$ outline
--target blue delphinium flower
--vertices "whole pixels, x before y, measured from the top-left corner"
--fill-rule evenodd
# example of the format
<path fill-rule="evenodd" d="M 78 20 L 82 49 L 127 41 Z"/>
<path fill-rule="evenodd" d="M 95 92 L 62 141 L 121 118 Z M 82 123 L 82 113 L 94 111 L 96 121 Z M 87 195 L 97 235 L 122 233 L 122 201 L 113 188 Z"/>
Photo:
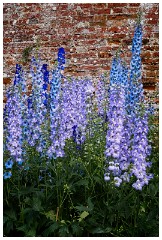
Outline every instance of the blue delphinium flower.
<path fill-rule="evenodd" d="M 6 169 L 11 169 L 13 165 L 13 162 L 10 158 L 5 164 Z"/>
<path fill-rule="evenodd" d="M 48 100 L 48 93 L 47 89 L 48 91 L 49 77 L 49 71 L 47 69 L 47 64 L 43 64 L 42 68 L 43 78 L 44 80 L 42 94 L 44 95 L 41 97 L 44 97 L 43 102 L 44 105 L 47 106 Z"/>
<path fill-rule="evenodd" d="M 54 93 L 51 96 L 51 113 L 50 111 L 51 117 L 51 145 L 48 150 L 47 153 L 49 157 L 60 157 L 64 156 L 64 148 L 66 140 L 72 138 L 76 143 L 78 148 L 80 148 L 80 145 L 85 141 L 86 135 L 87 114 L 86 109 L 86 100 L 88 95 L 89 95 L 92 88 L 90 90 L 90 85 L 87 85 L 87 81 L 73 79 L 69 80 L 65 78 L 60 86 L 61 78 L 60 73 L 58 69 L 55 76 L 55 82 L 51 83 L 51 91 Z M 56 81 L 60 80 L 58 85 Z M 54 84 L 56 87 L 52 86 Z M 60 88 L 57 89 L 56 86 Z"/>
<path fill-rule="evenodd" d="M 118 83 L 119 79 L 118 74 L 119 76 L 120 67 L 120 63 L 119 65 L 120 60 L 121 59 L 116 57 L 114 58 L 113 59 L 112 64 L 110 72 L 110 84 L 114 84 Z"/>
<path fill-rule="evenodd" d="M 22 156 L 22 111 L 22 105 L 21 91 L 19 90 L 19 86 L 20 85 L 16 84 L 15 85 L 9 88 L 7 94 L 6 110 L 7 112 L 7 127 L 6 125 L 7 137 L 6 141 L 7 143 L 7 150 L 9 150 L 10 154 L 13 158 L 15 161 L 20 157 Z"/>
<path fill-rule="evenodd" d="M 148 142 L 147 136 L 148 132 L 148 122 L 147 117 L 148 119 L 147 113 L 146 113 L 142 116 L 138 114 L 136 118 L 135 120 L 134 118 L 134 134 L 133 136 L 131 146 L 132 144 L 131 153 L 131 159 L 132 165 L 131 172 L 137 179 L 138 183 L 140 182 L 141 190 L 143 186 L 148 184 L 148 181 L 154 176 L 151 174 L 147 175 L 147 170 L 150 166 L 151 168 L 151 162 L 146 161 L 151 152 L 151 147 Z M 135 185 L 137 184 L 134 184 L 133 187 L 139 186 L 139 184 Z"/>
<path fill-rule="evenodd" d="M 47 69 L 47 64 L 43 64 L 41 69 L 43 76 L 43 80 L 41 74 L 41 81 L 39 95 L 39 102 L 37 99 L 38 105 L 37 104 L 38 112 L 42 112 L 42 118 L 39 124 L 40 124 L 41 132 L 39 140 L 37 146 L 37 151 L 42 155 L 40 156 L 44 156 L 46 155 L 48 139 L 49 139 L 49 130 L 47 126 L 49 125 L 49 93 L 48 89 L 49 83 L 49 72 Z"/>
<path fill-rule="evenodd" d="M 59 117 L 60 107 L 59 102 L 61 91 L 61 73 L 59 68 L 56 68 L 52 73 L 52 78 L 50 82 L 50 92 L 49 97 L 50 102 L 49 106 L 50 110 L 50 142 L 51 142 L 50 146 L 47 151 L 47 156 L 50 158 L 56 158 L 56 148 L 58 151 L 60 156 L 63 156 L 63 152 L 60 150 L 58 150 L 59 145 L 58 143 L 57 136 L 59 125 Z"/>
<path fill-rule="evenodd" d="M 37 150 L 42 154 L 45 147 L 45 145 L 42 146 L 43 134 L 42 130 L 42 126 L 44 123 L 47 111 L 46 105 L 44 104 L 45 98 L 45 94 L 47 90 L 43 90 L 44 78 L 44 73 L 42 70 L 42 66 L 40 60 L 36 60 L 33 56 L 31 63 L 31 67 L 32 85 L 32 94 L 29 96 L 28 101 L 28 126 L 30 126 L 28 134 L 28 141 L 29 145 L 37 147 Z"/>
<path fill-rule="evenodd" d="M 128 112 L 131 114 L 135 113 L 134 112 L 140 108 L 139 105 L 140 102 L 144 100 L 143 93 L 143 86 L 141 80 L 141 57 L 140 57 L 142 42 L 142 28 L 141 24 L 138 24 L 136 27 L 133 39 L 132 48 L 132 56 L 130 66 L 130 72 L 129 91 L 129 100 L 128 98 L 129 105 Z"/>
<path fill-rule="evenodd" d="M 9 172 L 5 172 L 3 175 L 3 178 L 6 179 L 11 178 L 12 174 L 10 170 Z"/>
<path fill-rule="evenodd" d="M 141 80 L 141 56 L 140 56 L 142 44 L 142 27 L 140 23 L 136 27 L 133 40 L 132 47 L 132 57 L 130 67 L 129 93 L 127 97 L 127 111 L 129 115 L 130 125 L 131 142 L 130 157 L 132 166 L 130 170 L 130 175 L 136 176 L 137 180 L 132 186 L 138 190 L 142 190 L 142 187 L 146 184 L 148 184 L 148 181 L 154 176 L 151 174 L 147 174 L 147 169 L 151 166 L 151 162 L 147 162 L 147 158 L 150 154 L 151 150 L 151 146 L 149 146 L 147 137 L 148 131 L 148 122 L 147 117 L 148 119 L 146 107 L 141 107 L 144 102 L 143 87 Z"/>
<path fill-rule="evenodd" d="M 65 51 L 63 47 L 61 47 L 60 49 L 59 47 L 58 54 L 58 67 L 59 69 L 64 70 L 65 58 Z"/>
<path fill-rule="evenodd" d="M 14 85 L 19 85 L 21 83 L 22 77 L 21 76 L 22 66 L 18 64 L 16 64 L 16 68 L 14 81 Z"/>
<path fill-rule="evenodd" d="M 129 181 L 130 177 L 128 172 L 130 165 L 130 140 L 131 136 L 129 130 L 130 126 L 130 122 L 129 117 L 127 114 L 126 107 L 127 106 L 126 102 L 128 95 L 128 70 L 126 66 L 122 62 L 120 58 L 115 57 L 113 61 L 112 66 L 110 77 L 109 98 L 109 106 L 107 114 L 108 120 L 108 127 L 106 139 L 106 148 L 105 155 L 107 159 L 106 164 L 107 162 L 105 177 L 106 175 L 107 182 L 111 175 L 114 177 L 114 182 L 115 186 L 119 186 L 124 181 Z"/>
<path fill-rule="evenodd" d="M 60 113 L 60 125 L 59 132 L 60 140 L 62 143 L 66 141 L 66 139 L 69 139 L 75 136 L 76 137 L 72 139 L 79 145 L 83 142 L 84 142 L 86 133 L 85 134 L 86 128 L 86 108 L 85 110 L 86 102 L 86 96 L 85 85 L 84 81 L 80 80 L 73 79 L 70 81 L 64 78 L 64 82 L 62 86 L 61 110 Z"/>
<path fill-rule="evenodd" d="M 95 92 L 96 95 L 97 109 L 99 115 L 104 121 L 108 120 L 105 118 L 107 117 L 106 113 L 107 115 L 108 101 L 108 88 L 107 83 L 108 85 L 108 80 L 103 74 L 100 79 L 97 81 L 97 85 L 96 89 L 97 88 Z"/>
<path fill-rule="evenodd" d="M 16 71 L 15 75 L 14 85 L 9 88 L 7 94 L 7 101 L 5 107 L 7 115 L 7 119 L 3 120 L 6 121 L 6 149 L 9 150 L 11 157 L 12 158 L 5 163 L 6 168 L 12 168 L 13 163 L 15 160 L 18 164 L 19 163 L 21 158 L 21 162 L 24 162 L 25 158 L 24 157 L 26 154 L 26 150 L 23 144 L 26 139 L 25 136 L 25 124 L 26 103 L 25 105 L 26 97 L 26 76 L 22 69 L 20 65 L 16 65 Z"/>
<path fill-rule="evenodd" d="M 106 173 L 111 173 L 115 177 L 119 177 L 121 174 L 120 163 L 122 155 L 121 153 L 123 136 L 124 136 L 124 128 L 125 114 L 124 103 L 125 105 L 124 89 L 117 85 L 117 84 L 113 84 L 110 86 L 109 101 L 109 109 L 107 114 L 108 116 L 109 122 L 106 139 L 106 149 L 105 154 L 107 159 L 106 164 L 107 162 Z M 123 180 L 117 182 L 119 183 L 115 185 L 119 186 L 122 181 Z M 126 159 L 127 161 L 127 156 Z"/>

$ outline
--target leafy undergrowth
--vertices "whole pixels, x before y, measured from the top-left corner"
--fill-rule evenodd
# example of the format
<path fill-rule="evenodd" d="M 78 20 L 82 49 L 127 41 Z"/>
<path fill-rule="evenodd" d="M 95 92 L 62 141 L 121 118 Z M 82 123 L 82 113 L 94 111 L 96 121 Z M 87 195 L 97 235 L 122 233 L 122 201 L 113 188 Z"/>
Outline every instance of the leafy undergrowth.
<path fill-rule="evenodd" d="M 152 152 L 150 158 L 152 165 L 150 172 L 154 173 L 154 178 L 140 192 L 132 187 L 133 179 L 128 183 L 123 184 L 119 187 L 115 187 L 113 183 L 104 181 L 104 162 L 105 134 L 101 129 L 97 129 L 93 137 L 86 140 L 86 141 L 79 150 L 76 145 L 72 140 L 67 142 L 65 151 L 66 153 L 64 158 L 58 158 L 47 164 L 46 159 L 40 158 L 33 147 L 28 149 L 30 158 L 24 167 L 20 167 L 14 163 L 12 171 L 12 177 L 4 181 L 4 236 L 10 237 L 39 236 L 43 237 L 72 236 L 89 237 L 94 236 L 107 237 L 111 236 L 118 237 L 155 237 L 159 235 L 158 228 L 158 215 L 159 211 L 158 204 L 158 162 L 159 158 L 158 153 L 158 125 L 152 124 L 149 135 L 149 139 L 152 143 Z M 8 153 L 6 152 L 3 157 L 7 159 Z"/>

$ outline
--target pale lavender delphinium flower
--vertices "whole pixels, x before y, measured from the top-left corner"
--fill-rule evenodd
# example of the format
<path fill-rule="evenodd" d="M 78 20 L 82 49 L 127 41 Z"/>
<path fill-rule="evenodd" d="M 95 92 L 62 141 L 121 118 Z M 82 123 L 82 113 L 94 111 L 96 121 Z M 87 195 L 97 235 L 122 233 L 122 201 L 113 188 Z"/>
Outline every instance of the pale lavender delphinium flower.
<path fill-rule="evenodd" d="M 20 65 L 16 65 L 16 72 L 14 81 L 14 85 L 9 88 L 7 94 L 7 100 L 5 108 L 6 108 L 6 112 L 7 116 L 6 121 L 7 119 L 6 130 L 6 149 L 10 152 L 10 156 L 11 156 L 10 162 L 16 162 L 21 165 L 23 161 L 22 156 L 23 152 L 22 145 L 23 141 L 23 137 L 22 122 L 23 124 L 22 113 L 23 108 L 22 103 L 23 105 L 22 98 L 22 90 L 25 91 L 24 86 L 24 84 L 22 74 L 22 70 Z M 7 166 L 12 165 L 14 164 L 7 164 Z"/>

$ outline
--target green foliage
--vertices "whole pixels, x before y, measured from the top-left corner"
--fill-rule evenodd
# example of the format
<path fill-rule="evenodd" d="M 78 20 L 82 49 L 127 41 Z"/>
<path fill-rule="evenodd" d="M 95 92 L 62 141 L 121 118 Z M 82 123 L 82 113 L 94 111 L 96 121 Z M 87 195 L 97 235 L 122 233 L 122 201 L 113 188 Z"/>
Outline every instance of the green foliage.
<path fill-rule="evenodd" d="M 13 177 L 4 181 L 4 236 L 29 237 L 37 236 L 48 237 L 79 237 L 112 237 L 154 237 L 158 236 L 158 217 L 159 211 L 158 204 L 159 200 L 158 191 L 158 175 L 159 177 L 158 166 L 159 157 L 158 148 L 159 144 L 158 139 L 158 124 L 154 124 L 154 118 L 150 119 L 150 125 L 149 140 L 152 145 L 152 152 L 150 158 L 153 164 L 150 172 L 154 173 L 154 178 L 150 181 L 149 185 L 144 187 L 142 191 L 138 191 L 132 188 L 132 182 L 128 183 L 117 188 L 110 182 L 105 182 L 103 177 L 105 160 L 104 154 L 105 144 L 106 125 L 102 128 L 97 124 L 92 138 L 87 136 L 87 140 L 82 146 L 81 150 L 76 149 L 76 144 L 71 140 L 67 141 L 65 149 L 66 154 L 64 158 L 58 158 L 48 163 L 45 158 L 41 158 L 34 148 L 28 149 L 28 159 L 25 166 L 21 168 L 14 164 L 12 171 Z M 8 157 L 8 153 L 4 153 L 4 162 Z M 39 180 L 40 170 L 43 170 L 41 180 Z"/>
<path fill-rule="evenodd" d="M 29 46 L 24 49 L 22 53 L 22 61 L 25 63 L 30 61 L 30 57 L 32 52 L 35 51 L 35 54 L 38 55 L 38 53 L 37 53 L 39 49 L 40 45 L 39 41 L 41 40 L 37 39 L 36 43 Z"/>

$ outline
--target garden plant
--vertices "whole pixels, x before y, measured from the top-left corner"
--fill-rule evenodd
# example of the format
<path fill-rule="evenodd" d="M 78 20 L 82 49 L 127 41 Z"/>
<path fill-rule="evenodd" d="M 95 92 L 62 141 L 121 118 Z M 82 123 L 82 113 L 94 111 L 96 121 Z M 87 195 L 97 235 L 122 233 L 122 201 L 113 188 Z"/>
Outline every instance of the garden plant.
<path fill-rule="evenodd" d="M 58 63 L 51 72 L 47 65 L 42 63 L 39 57 L 32 57 L 30 73 L 32 89 L 29 95 L 27 88 L 28 76 L 21 66 L 17 63 L 14 82 L 7 92 L 7 100 L 4 110 L 4 191 L 3 197 L 4 217 L 4 236 L 31 237 L 66 237 L 70 236 L 77 237 L 110 237 L 155 237 L 159 235 L 158 216 L 158 171 L 159 151 L 157 114 L 145 99 L 141 78 L 142 74 L 141 65 L 142 27 L 139 21 L 136 25 L 132 45 L 132 55 L 129 67 L 120 56 L 119 50 L 113 59 L 110 74 L 104 74 L 98 78 L 67 78 L 63 73 L 65 62 L 65 50 L 61 47 L 58 51 Z"/>

